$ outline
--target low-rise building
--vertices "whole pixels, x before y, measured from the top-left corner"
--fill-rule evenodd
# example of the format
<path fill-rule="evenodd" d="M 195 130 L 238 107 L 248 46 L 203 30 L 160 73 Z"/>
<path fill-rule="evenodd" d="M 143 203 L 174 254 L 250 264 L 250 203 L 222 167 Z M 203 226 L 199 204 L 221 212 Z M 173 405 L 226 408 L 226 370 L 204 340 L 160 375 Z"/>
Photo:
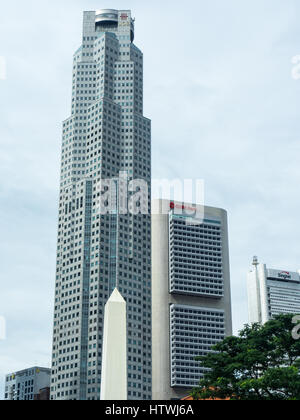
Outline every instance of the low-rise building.
<path fill-rule="evenodd" d="M 50 378 L 51 370 L 46 368 L 40 367 L 34 367 L 6 375 L 5 382 L 5 391 L 4 400 L 33 400 L 46 399 L 47 394 L 45 390 L 50 388 Z M 49 392 L 48 395 L 49 398 Z"/>

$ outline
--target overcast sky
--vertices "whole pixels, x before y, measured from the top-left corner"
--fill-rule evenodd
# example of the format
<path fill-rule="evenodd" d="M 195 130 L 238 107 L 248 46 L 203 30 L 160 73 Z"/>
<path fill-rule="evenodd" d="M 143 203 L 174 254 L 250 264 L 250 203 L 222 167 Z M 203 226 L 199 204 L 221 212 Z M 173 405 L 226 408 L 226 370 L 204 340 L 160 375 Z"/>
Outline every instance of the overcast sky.
<path fill-rule="evenodd" d="M 50 366 L 54 287 L 61 130 L 61 121 L 70 115 L 72 55 L 81 44 L 82 11 L 104 8 L 131 9 L 136 19 L 136 45 L 144 51 L 145 77 L 145 115 L 153 120 L 153 178 L 200 178 L 205 180 L 206 204 L 224 208 L 228 210 L 234 328 L 237 332 L 247 320 L 246 274 L 254 254 L 270 267 L 295 271 L 300 268 L 299 253 L 300 226 L 299 221 L 300 81 L 292 78 L 292 57 L 300 54 L 300 5 L 299 0 L 172 0 L 126 0 L 109 2 L 82 0 L 29 0 L 25 2 L 11 0 L 1 2 L 0 27 L 0 56 L 6 59 L 8 79 L 0 81 L 0 312 L 7 320 L 7 339 L 0 342 L 0 399 L 3 394 L 4 377 L 6 373 L 35 365 Z"/>

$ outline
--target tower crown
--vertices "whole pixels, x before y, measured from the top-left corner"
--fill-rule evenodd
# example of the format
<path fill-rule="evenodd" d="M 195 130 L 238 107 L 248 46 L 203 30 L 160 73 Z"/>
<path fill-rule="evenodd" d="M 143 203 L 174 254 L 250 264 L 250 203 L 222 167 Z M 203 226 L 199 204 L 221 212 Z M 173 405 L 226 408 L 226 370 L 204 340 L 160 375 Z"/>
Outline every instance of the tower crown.
<path fill-rule="evenodd" d="M 111 23 L 115 22 L 118 23 L 118 11 L 114 9 L 103 9 L 96 11 L 96 23 L 99 22 L 107 22 Z"/>
<path fill-rule="evenodd" d="M 118 29 L 119 26 L 130 26 L 131 38 L 132 43 L 134 39 L 134 19 L 131 18 L 131 12 L 126 10 L 121 10 L 121 11 L 113 9 L 100 9 L 95 12 L 95 20 L 96 28 L 101 30 Z"/>

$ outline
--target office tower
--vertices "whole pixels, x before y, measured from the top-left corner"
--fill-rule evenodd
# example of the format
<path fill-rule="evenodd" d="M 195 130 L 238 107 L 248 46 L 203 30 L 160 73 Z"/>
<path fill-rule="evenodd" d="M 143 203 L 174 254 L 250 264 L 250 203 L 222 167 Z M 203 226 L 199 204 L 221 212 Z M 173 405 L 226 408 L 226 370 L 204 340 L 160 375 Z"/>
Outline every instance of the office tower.
<path fill-rule="evenodd" d="M 292 272 L 281 270 L 270 269 L 264 264 L 259 263 L 257 257 L 254 257 L 252 269 L 248 273 L 247 280 L 248 298 L 249 322 L 264 324 L 275 316 L 281 314 L 300 314 L 300 276 L 299 272 Z"/>
<path fill-rule="evenodd" d="M 4 400 L 36 400 L 42 390 L 50 387 L 50 378 L 51 370 L 46 368 L 38 367 L 32 367 L 34 368 L 27 369 L 6 375 L 5 384 L 5 393 Z"/>
<path fill-rule="evenodd" d="M 197 386 L 204 372 L 199 363 L 195 361 L 195 357 L 207 354 L 213 345 L 232 334 L 232 324 L 228 240 L 227 213 L 221 209 L 170 202 L 165 200 L 153 200 L 152 205 L 152 339 L 153 356 L 152 383 L 153 399 L 179 399 L 187 395 L 190 389 Z M 195 214 L 203 214 L 202 221 L 193 220 L 192 209 L 198 210 Z"/>
<path fill-rule="evenodd" d="M 134 21 L 129 10 L 104 10 L 84 12 L 82 45 L 74 54 L 73 72 L 72 114 L 63 124 L 62 153 L 56 279 L 51 391 L 51 399 L 58 400 L 76 399 L 81 400 L 100 399 L 103 324 L 104 320 L 104 305 L 117 285 L 127 304 L 128 342 L 128 399 L 151 399 L 151 206 L 151 121 L 143 117 L 143 54 L 134 44 Z M 135 215 L 124 210 L 124 202 L 120 207 L 106 214 L 99 213 L 99 199 L 106 191 L 106 185 L 99 190 L 99 180 L 115 180 L 119 190 L 126 188 L 126 177 L 129 183 L 137 179 L 145 180 L 149 187 L 147 194 L 148 214 Z"/>

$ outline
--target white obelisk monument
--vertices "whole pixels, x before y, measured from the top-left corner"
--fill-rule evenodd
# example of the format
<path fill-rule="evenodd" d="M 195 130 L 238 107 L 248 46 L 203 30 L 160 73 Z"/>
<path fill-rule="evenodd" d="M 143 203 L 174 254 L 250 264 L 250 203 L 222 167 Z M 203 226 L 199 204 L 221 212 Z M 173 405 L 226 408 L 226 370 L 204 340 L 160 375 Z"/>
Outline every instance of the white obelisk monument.
<path fill-rule="evenodd" d="M 116 287 L 105 306 L 103 341 L 102 363 L 101 386 L 101 400 L 116 400 L 116 401 L 127 400 L 127 330 L 126 307 L 126 302 L 120 293 Z"/>

